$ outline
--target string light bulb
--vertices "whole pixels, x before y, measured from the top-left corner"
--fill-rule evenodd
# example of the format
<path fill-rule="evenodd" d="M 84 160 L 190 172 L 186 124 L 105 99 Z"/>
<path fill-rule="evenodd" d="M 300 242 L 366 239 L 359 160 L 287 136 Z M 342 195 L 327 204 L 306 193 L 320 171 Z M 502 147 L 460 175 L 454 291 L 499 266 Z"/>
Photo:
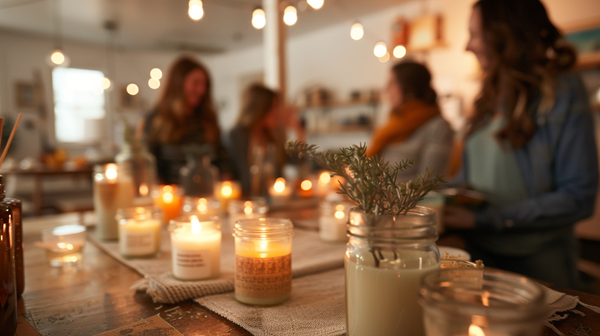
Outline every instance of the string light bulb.
<path fill-rule="evenodd" d="M 393 56 L 396 58 L 401 58 L 405 56 L 406 54 L 406 48 L 400 44 L 393 49 Z"/>
<path fill-rule="evenodd" d="M 351 26 L 351 28 L 350 35 L 353 40 L 360 40 L 364 35 L 364 29 L 361 23 L 357 22 Z"/>
<path fill-rule="evenodd" d="M 109 78 L 105 77 L 102 80 L 101 86 L 103 90 L 108 90 L 111 86 L 111 82 Z"/>
<path fill-rule="evenodd" d="M 374 50 L 374 55 L 379 58 L 384 57 L 387 52 L 387 47 L 385 43 L 383 42 L 379 42 L 375 45 Z"/>
<path fill-rule="evenodd" d="M 189 3 L 188 16 L 189 14 L 190 18 L 196 21 L 200 20 L 203 16 L 204 15 L 203 4 L 201 0 L 190 0 Z"/>
<path fill-rule="evenodd" d="M 255 29 L 259 29 L 259 30 L 265 27 L 266 23 L 266 18 L 264 10 L 260 8 L 258 8 L 253 11 L 252 16 L 252 25 Z"/>
<path fill-rule="evenodd" d="M 308 5 L 310 5 L 313 9 L 318 10 L 324 5 L 324 0 L 307 0 Z"/>
<path fill-rule="evenodd" d="M 139 92 L 139 88 L 136 84 L 132 83 L 131 83 L 127 85 L 126 90 L 128 94 L 133 96 L 138 94 Z"/>
<path fill-rule="evenodd" d="M 153 68 L 150 72 L 150 77 L 154 79 L 159 80 L 162 78 L 162 71 L 158 68 Z"/>
<path fill-rule="evenodd" d="M 160 86 L 160 80 L 155 78 L 150 78 L 148 82 L 148 86 L 152 89 L 154 90 L 159 88 Z"/>
<path fill-rule="evenodd" d="M 286 25 L 290 26 L 294 25 L 297 21 L 297 11 L 295 7 L 293 6 L 289 6 L 285 8 L 284 13 L 283 20 Z"/>
<path fill-rule="evenodd" d="M 390 55 L 387 51 L 383 56 L 379 57 L 378 56 L 378 60 L 382 63 L 385 63 L 390 60 Z"/>

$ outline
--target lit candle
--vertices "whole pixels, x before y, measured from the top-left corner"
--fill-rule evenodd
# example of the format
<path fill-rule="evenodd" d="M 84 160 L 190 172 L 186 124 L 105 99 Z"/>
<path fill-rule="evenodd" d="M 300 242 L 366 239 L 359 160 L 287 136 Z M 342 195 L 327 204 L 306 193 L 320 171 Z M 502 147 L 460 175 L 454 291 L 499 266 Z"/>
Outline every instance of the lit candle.
<path fill-rule="evenodd" d="M 145 257 L 156 256 L 160 251 L 160 245 L 161 213 L 155 207 L 140 207 L 119 209 L 117 212 L 117 218 L 119 222 L 119 253 L 125 257 Z"/>
<path fill-rule="evenodd" d="M 155 199 L 155 205 L 159 206 L 163 213 L 163 222 L 168 224 L 170 220 L 174 219 L 179 216 L 181 204 L 181 197 L 177 193 L 177 186 L 173 185 L 165 185 L 161 186 L 159 195 Z"/>
<path fill-rule="evenodd" d="M 319 219 L 319 228 L 320 238 L 325 241 L 340 242 L 347 242 L 346 226 L 348 219 L 348 213 L 351 205 L 347 203 L 325 201 L 321 203 L 321 213 Z"/>
<path fill-rule="evenodd" d="M 214 189 L 215 191 L 215 197 L 220 203 L 220 208 L 222 211 L 226 211 L 228 207 L 229 200 L 234 199 L 239 199 L 241 196 L 241 184 L 237 181 L 225 181 L 221 182 L 217 182 Z"/>
<path fill-rule="evenodd" d="M 220 204 L 211 198 L 201 198 L 185 196 L 183 201 L 182 214 L 187 215 L 215 216 L 219 216 L 219 208 Z"/>
<path fill-rule="evenodd" d="M 172 269 L 174 277 L 181 280 L 197 280 L 218 277 L 220 273 L 220 260 L 221 238 L 220 224 L 218 218 L 200 219 L 194 215 L 185 221 L 172 220 L 169 227 L 171 233 L 172 255 Z"/>
<path fill-rule="evenodd" d="M 94 206 L 97 217 L 97 232 L 100 239 L 118 239 L 118 225 L 115 217 L 117 208 L 131 206 L 135 194 L 133 181 L 129 175 L 115 164 L 109 164 L 105 165 L 99 165 L 95 167 L 94 180 Z"/>
<path fill-rule="evenodd" d="M 320 197 L 324 197 L 331 192 L 331 177 L 329 172 L 321 172 L 318 178 L 314 192 L 316 196 Z"/>
<path fill-rule="evenodd" d="M 299 192 L 299 196 L 304 197 L 311 197 L 313 194 L 313 183 L 308 179 L 304 179 L 300 184 Z"/>
<path fill-rule="evenodd" d="M 238 221 L 235 225 L 234 229 L 236 262 L 235 271 L 235 298 L 242 303 L 253 305 L 272 305 L 281 303 L 289 299 L 291 292 L 291 264 L 292 224 L 288 219 L 261 218 L 259 219 L 247 219 Z"/>
<path fill-rule="evenodd" d="M 273 186 L 269 189 L 269 193 L 271 200 L 271 205 L 281 205 L 287 203 L 292 193 L 292 189 L 286 186 L 286 182 L 284 178 L 277 178 Z"/>
<path fill-rule="evenodd" d="M 260 218 L 264 218 L 269 210 L 269 208 L 265 200 L 261 198 L 259 198 L 252 200 L 230 200 L 228 209 L 229 215 L 229 225 L 228 229 L 232 232 L 234 224 L 239 220 L 244 219 Z"/>

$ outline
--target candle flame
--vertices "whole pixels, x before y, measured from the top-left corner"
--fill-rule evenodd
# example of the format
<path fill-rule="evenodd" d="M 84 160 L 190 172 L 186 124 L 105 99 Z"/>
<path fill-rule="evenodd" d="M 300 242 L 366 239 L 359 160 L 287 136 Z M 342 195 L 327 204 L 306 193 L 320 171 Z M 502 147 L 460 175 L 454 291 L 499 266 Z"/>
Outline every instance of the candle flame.
<path fill-rule="evenodd" d="M 174 198 L 174 196 L 171 192 L 167 192 L 163 194 L 163 200 L 164 202 L 169 204 L 173 202 Z"/>
<path fill-rule="evenodd" d="M 336 218 L 341 219 L 345 217 L 345 215 L 344 211 L 336 211 L 334 215 Z"/>
<path fill-rule="evenodd" d="M 329 173 L 328 172 L 324 172 L 320 174 L 319 179 L 319 183 L 321 186 L 325 186 L 329 184 L 331 180 L 331 177 Z"/>
<path fill-rule="evenodd" d="M 191 228 L 191 233 L 193 234 L 197 234 L 201 233 L 202 228 L 197 216 L 190 216 L 192 225 Z"/>
<path fill-rule="evenodd" d="M 207 212 L 208 208 L 207 203 L 208 203 L 207 199 L 204 198 L 200 198 L 198 202 L 197 209 L 199 212 L 203 213 Z"/>
<path fill-rule="evenodd" d="M 282 178 L 278 178 L 275 183 L 273 187 L 275 192 L 280 193 L 284 191 L 285 189 L 285 180 Z"/>
<path fill-rule="evenodd" d="M 247 206 L 244 209 L 244 213 L 247 215 L 253 214 L 251 213 L 253 212 L 252 207 L 248 206 Z"/>
<path fill-rule="evenodd" d="M 106 168 L 105 174 L 108 180 L 113 180 L 117 178 L 117 166 L 114 164 L 108 164 Z"/>
<path fill-rule="evenodd" d="M 146 183 L 141 183 L 139 189 L 139 194 L 142 196 L 147 196 L 149 192 L 149 189 Z"/>
<path fill-rule="evenodd" d="M 164 193 L 171 192 L 173 191 L 173 187 L 169 185 L 165 185 L 167 186 L 163 186 L 163 191 Z"/>
<path fill-rule="evenodd" d="M 484 291 L 482 295 L 482 304 L 487 307 L 489 307 L 490 304 L 489 303 L 490 292 L 488 291 Z"/>
<path fill-rule="evenodd" d="M 225 184 L 224 182 L 224 186 L 223 184 L 221 191 L 222 196 L 226 197 L 230 197 L 232 195 L 233 191 L 233 190 L 230 184 Z"/>
<path fill-rule="evenodd" d="M 469 335 L 470 336 L 485 336 L 485 334 L 481 328 L 482 327 L 476 326 L 478 325 L 471 324 L 468 331 Z"/>
<path fill-rule="evenodd" d="M 312 182 L 309 180 L 303 180 L 301 184 L 301 189 L 305 191 L 307 191 L 311 189 L 312 187 Z"/>

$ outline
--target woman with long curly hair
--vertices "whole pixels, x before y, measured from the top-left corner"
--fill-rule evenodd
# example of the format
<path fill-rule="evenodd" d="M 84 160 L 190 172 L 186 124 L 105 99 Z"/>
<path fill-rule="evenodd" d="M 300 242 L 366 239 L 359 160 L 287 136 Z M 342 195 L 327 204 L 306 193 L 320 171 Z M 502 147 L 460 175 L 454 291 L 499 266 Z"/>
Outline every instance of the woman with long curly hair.
<path fill-rule="evenodd" d="M 513 271 L 553 283 L 558 286 L 575 288 L 579 285 L 577 267 L 578 254 L 574 228 L 576 222 L 593 214 L 598 182 L 598 164 L 592 117 L 585 89 L 577 76 L 568 72 L 576 62 L 576 53 L 549 19 L 543 4 L 538 0 L 480 0 L 474 4 L 469 25 L 470 39 L 466 49 L 475 55 L 484 73 L 482 88 L 469 121 L 463 156 L 463 168 L 456 181 L 488 195 L 488 204 L 475 210 L 451 207 L 445 212 L 444 220 L 447 227 L 464 230 L 468 250 L 474 258 L 483 260 L 486 265 Z"/>
<path fill-rule="evenodd" d="M 144 130 L 151 152 L 156 156 L 158 177 L 164 184 L 177 184 L 179 180 L 179 169 L 186 164 L 186 147 L 193 145 L 207 145 L 211 147 L 213 162 L 223 174 L 232 174 L 231 163 L 221 141 L 219 128 L 212 98 L 212 87 L 210 78 L 206 67 L 192 57 L 184 56 L 176 60 L 171 67 L 166 79 L 166 83 L 154 110 L 146 117 L 141 126 Z"/>

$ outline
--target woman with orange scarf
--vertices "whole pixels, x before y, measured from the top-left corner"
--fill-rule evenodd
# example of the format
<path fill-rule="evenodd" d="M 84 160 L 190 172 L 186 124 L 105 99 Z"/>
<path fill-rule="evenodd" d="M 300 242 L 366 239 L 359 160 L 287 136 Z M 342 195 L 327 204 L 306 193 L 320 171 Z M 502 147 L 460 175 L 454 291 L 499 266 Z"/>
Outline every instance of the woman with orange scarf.
<path fill-rule="evenodd" d="M 435 173 L 444 174 L 452 146 L 453 134 L 449 125 L 442 117 L 436 101 L 437 95 L 430 85 L 431 76 L 426 67 L 421 64 L 410 61 L 406 61 L 397 64 L 392 68 L 386 90 L 392 107 L 392 111 L 386 124 L 382 127 L 376 130 L 366 152 L 369 157 L 376 154 L 391 162 L 397 162 L 408 159 L 414 160 L 415 164 L 399 174 L 399 180 L 404 181 L 415 178 L 417 174 L 423 174 L 427 167 Z"/>

